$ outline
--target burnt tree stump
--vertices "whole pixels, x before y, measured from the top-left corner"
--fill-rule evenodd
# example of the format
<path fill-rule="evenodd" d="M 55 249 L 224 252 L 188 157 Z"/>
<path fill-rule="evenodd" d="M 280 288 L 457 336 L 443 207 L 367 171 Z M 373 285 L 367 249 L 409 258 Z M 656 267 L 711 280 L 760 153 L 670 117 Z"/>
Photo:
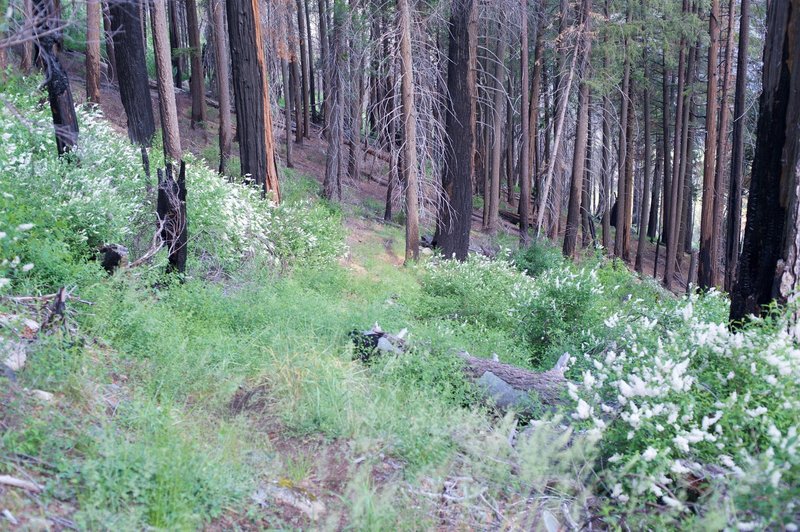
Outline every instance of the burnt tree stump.
<path fill-rule="evenodd" d="M 166 271 L 171 272 L 185 273 L 187 254 L 188 230 L 186 207 L 185 162 L 181 161 L 177 181 L 173 176 L 173 169 L 171 164 L 167 164 L 164 170 L 158 169 L 157 217 L 161 228 L 161 236 L 163 244 L 167 249 L 169 254 L 169 265 Z"/>

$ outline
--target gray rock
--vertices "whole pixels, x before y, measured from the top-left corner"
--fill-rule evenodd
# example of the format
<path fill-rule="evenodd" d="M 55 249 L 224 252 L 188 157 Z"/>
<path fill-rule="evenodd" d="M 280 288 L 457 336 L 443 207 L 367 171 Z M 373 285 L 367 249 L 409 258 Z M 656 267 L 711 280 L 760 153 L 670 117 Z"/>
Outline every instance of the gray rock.
<path fill-rule="evenodd" d="M 477 380 L 477 384 L 488 398 L 491 398 L 496 406 L 503 410 L 529 411 L 534 409 L 536 405 L 528 393 L 516 389 L 501 379 L 493 373 L 487 371 Z"/>

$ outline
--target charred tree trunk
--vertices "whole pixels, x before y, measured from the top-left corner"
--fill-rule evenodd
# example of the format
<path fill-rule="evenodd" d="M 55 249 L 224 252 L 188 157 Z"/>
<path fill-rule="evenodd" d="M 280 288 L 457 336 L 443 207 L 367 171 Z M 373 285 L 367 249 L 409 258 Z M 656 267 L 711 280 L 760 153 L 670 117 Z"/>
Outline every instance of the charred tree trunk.
<path fill-rule="evenodd" d="M 109 4 L 112 26 L 116 56 L 120 96 L 126 113 L 129 139 L 134 143 L 142 146 L 149 147 L 155 132 L 155 128 L 145 56 L 145 46 L 142 39 L 140 13 L 136 0 L 110 0 Z"/>
<path fill-rule="evenodd" d="M 45 73 L 48 96 L 55 133 L 57 150 L 59 155 L 65 154 L 77 145 L 79 129 L 68 76 L 61 64 L 58 56 L 59 44 L 59 32 L 55 31 L 61 24 L 56 7 L 52 0 L 36 0 L 34 4 L 34 15 L 36 22 L 36 49 L 38 61 Z"/>
<path fill-rule="evenodd" d="M 797 49 L 800 36 L 800 0 L 788 0 L 784 2 L 770 2 L 767 15 L 767 32 L 764 49 L 763 88 L 760 100 L 755 152 L 748 204 L 743 249 L 739 262 L 738 278 L 732 294 L 730 319 L 740 320 L 751 314 L 760 315 L 771 301 L 785 302 L 797 285 L 800 260 L 798 253 L 800 246 L 798 187 L 800 180 L 800 133 L 797 126 L 800 121 L 800 54 Z"/>
<path fill-rule="evenodd" d="M 472 214 L 472 183 L 475 171 L 476 117 L 477 84 L 476 80 L 477 46 L 477 0 L 455 0 L 449 24 L 449 32 L 446 129 L 450 148 L 446 150 L 442 181 L 445 196 L 438 212 L 436 240 L 445 257 L 454 257 L 459 260 L 465 260 L 468 254 Z"/>
<path fill-rule="evenodd" d="M 188 227 L 186 209 L 185 163 L 181 161 L 177 181 L 173 176 L 173 168 L 171 164 L 167 164 L 164 173 L 161 169 L 157 169 L 158 179 L 157 212 L 159 223 L 163 225 L 161 235 L 163 244 L 168 251 L 169 259 L 168 272 L 185 273 L 186 264 L 188 253 Z"/>
<path fill-rule="evenodd" d="M 273 137 L 271 112 L 269 102 L 269 88 L 263 46 L 258 0 L 243 0 L 239 2 L 227 2 L 228 29 L 233 76 L 241 166 L 241 173 L 259 185 L 263 185 L 265 194 L 272 193 L 275 201 L 280 201 L 280 195 Z"/>

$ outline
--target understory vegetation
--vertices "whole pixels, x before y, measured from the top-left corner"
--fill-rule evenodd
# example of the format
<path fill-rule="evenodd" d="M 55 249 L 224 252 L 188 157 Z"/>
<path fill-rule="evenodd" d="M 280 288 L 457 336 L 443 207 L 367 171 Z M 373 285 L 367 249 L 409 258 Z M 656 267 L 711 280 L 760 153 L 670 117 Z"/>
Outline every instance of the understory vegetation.
<path fill-rule="evenodd" d="M 727 328 L 727 296 L 714 291 L 678 298 L 598 251 L 574 264 L 543 243 L 491 259 L 473 255 L 464 263 L 435 258 L 402 269 L 384 259 L 381 238 L 391 246 L 403 244 L 399 228 L 378 225 L 375 239 L 345 247 L 345 211 L 320 199 L 316 180 L 284 170 L 281 207 L 261 200 L 257 191 L 219 176 L 199 160 L 186 157 L 190 256 L 186 277 L 166 276 L 163 250 L 151 263 L 108 276 L 95 258 L 100 244 L 127 245 L 134 260 L 148 248 L 155 227 L 153 181 L 142 174 L 140 155 L 91 107 L 78 108 L 83 146 L 68 157 L 56 157 L 49 118 L 29 80 L 12 79 L 1 89 L 9 104 L 0 108 L 0 335 L 7 344 L 29 308 L 6 296 L 51 293 L 63 285 L 87 304 L 71 298 L 66 323 L 39 332 L 16 383 L 0 391 L 0 474 L 19 475 L 23 469 L 45 487 L 34 514 L 63 503 L 71 507 L 70 517 L 79 528 L 190 529 L 214 523 L 282 527 L 287 525 L 253 494 L 276 483 L 312 492 L 331 466 L 319 457 L 338 452 L 345 460 L 338 496 L 318 526 L 376 530 L 429 528 L 453 522 L 476 526 L 542 527 L 542 516 L 569 524 L 601 519 L 609 528 L 794 529 L 800 492 L 797 422 L 800 417 L 800 353 L 783 309 L 734 331 Z M 549 370 L 565 351 L 571 354 L 562 410 L 541 410 L 541 419 L 518 419 L 481 403 L 481 392 L 464 377 L 456 349 L 534 370 Z M 376 358 L 369 366 L 354 360 L 348 331 L 368 329 L 375 322 L 388 331 L 408 330 L 409 353 Z M 310 441 L 328 451 L 286 454 L 286 442 L 299 449 Z M 55 393 L 55 401 L 42 402 L 26 390 Z M 7 503 L 13 513 L 26 505 L 22 497 Z M 394 465 L 400 471 L 386 477 L 374 473 Z M 164 159 L 154 148 L 150 161 Z"/>

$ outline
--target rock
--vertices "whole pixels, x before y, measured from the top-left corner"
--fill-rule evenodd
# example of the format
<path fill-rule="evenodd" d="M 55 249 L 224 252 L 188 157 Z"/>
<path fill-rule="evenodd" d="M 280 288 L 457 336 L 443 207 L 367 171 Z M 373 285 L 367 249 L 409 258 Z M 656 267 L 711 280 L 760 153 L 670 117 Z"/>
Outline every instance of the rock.
<path fill-rule="evenodd" d="M 44 402 L 53 402 L 54 396 L 52 393 L 36 389 L 31 391 L 31 395 L 36 398 Z"/>
<path fill-rule="evenodd" d="M 420 250 L 420 254 L 426 256 L 431 256 L 433 255 L 433 251 L 431 248 L 427 247 L 421 247 Z"/>
<path fill-rule="evenodd" d="M 379 338 L 377 342 L 376 348 L 381 351 L 389 353 L 399 354 L 403 354 L 403 351 L 391 343 L 391 342 L 388 338 L 384 336 Z"/>
<path fill-rule="evenodd" d="M 296 490 L 275 486 L 266 486 L 252 494 L 252 499 L 260 506 L 264 507 L 268 506 L 267 499 L 271 499 L 280 504 L 284 504 L 292 507 L 300 511 L 313 521 L 318 520 L 326 511 L 325 505 L 320 500 L 312 500 Z"/>
<path fill-rule="evenodd" d="M 24 343 L 0 337 L 0 360 L 3 360 L 3 364 L 16 373 L 23 368 L 27 359 L 26 348 Z"/>
<path fill-rule="evenodd" d="M 528 393 L 516 389 L 488 370 L 481 377 L 477 379 L 476 383 L 486 395 L 494 402 L 495 406 L 503 410 L 513 409 L 517 411 L 526 411 L 533 410 L 536 405 Z"/>

